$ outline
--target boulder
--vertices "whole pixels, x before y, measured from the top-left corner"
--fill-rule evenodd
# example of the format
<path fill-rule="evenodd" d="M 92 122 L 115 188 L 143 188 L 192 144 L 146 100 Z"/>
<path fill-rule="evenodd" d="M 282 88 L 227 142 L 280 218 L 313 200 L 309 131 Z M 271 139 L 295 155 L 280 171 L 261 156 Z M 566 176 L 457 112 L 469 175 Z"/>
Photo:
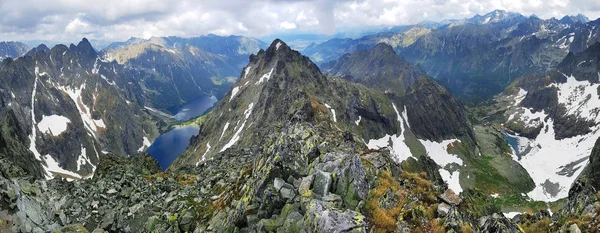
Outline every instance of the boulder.
<path fill-rule="evenodd" d="M 462 199 L 451 189 L 447 189 L 444 193 L 439 196 L 439 198 L 448 204 L 453 205 L 459 205 L 462 201 Z"/>
<path fill-rule="evenodd" d="M 568 231 L 570 233 L 581 233 L 581 231 L 577 225 L 578 224 L 573 224 L 569 226 Z"/>
<path fill-rule="evenodd" d="M 321 171 L 316 171 L 315 176 L 313 184 L 313 192 L 316 194 L 323 196 L 327 195 L 329 192 L 330 187 L 332 183 L 332 178 L 330 173 Z"/>
<path fill-rule="evenodd" d="M 341 210 L 330 207 L 321 201 L 313 200 L 307 206 L 304 218 L 304 228 L 309 232 L 333 233 L 344 232 L 361 232 L 366 233 L 366 224 L 364 221 L 364 216 L 358 212 L 350 210 Z"/>
<path fill-rule="evenodd" d="M 305 196 L 309 193 L 311 185 L 314 179 L 314 175 L 310 175 L 306 177 L 303 177 L 301 181 L 298 189 L 301 196 Z"/>
<path fill-rule="evenodd" d="M 494 213 L 494 214 L 486 219 L 480 227 L 480 231 L 483 232 L 494 232 L 519 233 L 521 232 L 518 226 L 513 223 L 508 219 L 502 215 Z"/>
<path fill-rule="evenodd" d="M 451 206 L 445 203 L 440 203 L 437 208 L 437 211 L 438 217 L 445 217 L 449 213 Z"/>

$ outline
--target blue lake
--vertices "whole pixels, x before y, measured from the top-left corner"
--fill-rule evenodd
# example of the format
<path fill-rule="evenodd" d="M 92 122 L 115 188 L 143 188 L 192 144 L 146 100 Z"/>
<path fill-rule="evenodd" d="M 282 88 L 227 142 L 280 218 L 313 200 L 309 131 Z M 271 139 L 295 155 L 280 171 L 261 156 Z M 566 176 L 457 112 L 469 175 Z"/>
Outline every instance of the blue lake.
<path fill-rule="evenodd" d="M 204 114 L 208 110 L 213 107 L 213 105 L 219 100 L 214 96 L 202 96 L 188 102 L 182 106 L 175 109 L 173 117 L 178 120 L 186 121 L 192 118 L 200 116 Z"/>
<path fill-rule="evenodd" d="M 174 160 L 189 146 L 190 138 L 199 134 L 199 128 L 195 126 L 186 126 L 188 127 L 177 128 L 159 136 L 146 151 L 157 160 L 161 168 L 164 170 L 169 167 Z"/>
<path fill-rule="evenodd" d="M 520 151 L 519 150 L 517 138 L 507 133 L 506 131 L 502 130 L 502 135 L 503 133 L 504 137 L 510 146 L 513 148 L 517 155 L 519 155 Z"/>
<path fill-rule="evenodd" d="M 184 152 L 189 145 L 190 137 L 198 135 L 199 128 L 195 126 L 188 126 L 174 129 L 159 136 L 146 151 L 157 160 L 160 166 L 163 170 L 167 169 L 171 164 L 180 154 Z M 214 96 L 203 96 L 190 101 L 181 106 L 176 106 L 171 109 L 174 118 L 180 120 L 185 121 L 202 115 L 211 108 L 219 100 Z"/>

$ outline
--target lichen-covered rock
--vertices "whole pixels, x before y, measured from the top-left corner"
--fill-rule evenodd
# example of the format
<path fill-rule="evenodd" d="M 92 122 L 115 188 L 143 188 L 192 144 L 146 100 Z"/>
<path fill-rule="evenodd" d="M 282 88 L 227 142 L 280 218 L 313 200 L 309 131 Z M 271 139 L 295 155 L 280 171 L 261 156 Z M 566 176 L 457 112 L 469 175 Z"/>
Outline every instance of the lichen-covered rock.
<path fill-rule="evenodd" d="M 521 233 L 521 231 L 518 226 L 511 222 L 510 220 L 503 216 L 499 214 L 493 214 L 492 216 L 486 217 L 485 216 L 485 221 L 483 221 L 483 223 L 480 227 L 480 231 L 483 232 L 492 232 L 515 233 Z"/>
<path fill-rule="evenodd" d="M 332 178 L 330 173 L 321 171 L 317 171 L 315 174 L 313 183 L 313 187 L 312 189 L 314 193 L 323 196 L 327 195 L 331 186 L 332 182 Z"/>
<path fill-rule="evenodd" d="M 304 218 L 304 225 L 309 232 L 333 233 L 342 232 L 366 232 L 366 224 L 364 221 L 364 216 L 357 212 L 349 210 L 340 210 L 329 207 L 324 203 L 317 200 L 313 200 L 308 204 Z"/>

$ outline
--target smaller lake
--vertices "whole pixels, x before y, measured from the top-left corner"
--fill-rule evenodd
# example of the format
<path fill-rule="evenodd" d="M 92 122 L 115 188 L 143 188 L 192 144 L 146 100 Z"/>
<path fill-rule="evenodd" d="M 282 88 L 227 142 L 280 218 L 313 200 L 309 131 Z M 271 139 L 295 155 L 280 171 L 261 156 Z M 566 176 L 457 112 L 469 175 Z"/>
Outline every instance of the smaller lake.
<path fill-rule="evenodd" d="M 202 115 L 214 105 L 218 100 L 215 96 L 202 96 L 190 101 L 189 101 L 182 106 L 177 109 L 178 110 L 172 111 L 176 114 L 173 117 L 178 120 L 186 121 L 192 118 L 197 117 Z"/>
<path fill-rule="evenodd" d="M 184 152 L 189 145 L 190 137 L 198 135 L 199 131 L 199 127 L 193 126 L 187 126 L 172 130 L 159 136 L 146 151 L 157 160 L 160 166 L 163 170 L 167 169 L 171 164 L 180 154 Z"/>
<path fill-rule="evenodd" d="M 520 154 L 518 143 L 518 141 L 517 137 L 514 136 L 507 133 L 507 132 L 503 130 L 501 131 L 504 136 L 504 137 L 508 143 L 513 149 L 518 156 Z M 520 157 L 520 156 L 517 157 L 521 158 Z"/>

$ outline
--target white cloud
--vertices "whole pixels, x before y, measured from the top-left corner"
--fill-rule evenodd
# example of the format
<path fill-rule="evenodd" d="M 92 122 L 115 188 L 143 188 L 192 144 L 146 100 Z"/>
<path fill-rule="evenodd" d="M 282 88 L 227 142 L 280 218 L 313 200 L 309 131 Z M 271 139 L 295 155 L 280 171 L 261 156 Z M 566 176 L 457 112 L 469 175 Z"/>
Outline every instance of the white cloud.
<path fill-rule="evenodd" d="M 81 33 L 88 29 L 89 25 L 88 23 L 83 21 L 78 18 L 77 18 L 73 20 L 66 26 L 65 31 L 71 33 Z"/>
<path fill-rule="evenodd" d="M 205 0 L 201 1 L 179 0 L 41 0 L 0 0 L 0 37 L 4 40 L 29 40 L 34 39 L 72 41 L 77 41 L 85 36 L 91 39 L 116 40 L 125 40 L 132 36 L 139 37 L 162 36 L 196 36 L 210 33 L 223 34 L 236 34 L 259 37 L 282 32 L 313 33 L 331 34 L 347 28 L 358 28 L 383 25 L 388 26 L 417 23 L 423 20 L 440 21 L 444 19 L 458 19 L 486 13 L 495 9 L 517 12 L 527 15 L 535 14 L 542 18 L 559 17 L 581 13 L 592 19 L 600 18 L 600 1 L 596 0 L 407 0 L 259 0 L 255 1 L 235 0 Z"/>
<path fill-rule="evenodd" d="M 287 21 L 283 21 L 285 22 L 281 22 L 279 27 L 282 29 L 288 29 L 286 30 L 293 29 L 297 28 L 297 25 L 294 23 L 289 22 Z"/>

